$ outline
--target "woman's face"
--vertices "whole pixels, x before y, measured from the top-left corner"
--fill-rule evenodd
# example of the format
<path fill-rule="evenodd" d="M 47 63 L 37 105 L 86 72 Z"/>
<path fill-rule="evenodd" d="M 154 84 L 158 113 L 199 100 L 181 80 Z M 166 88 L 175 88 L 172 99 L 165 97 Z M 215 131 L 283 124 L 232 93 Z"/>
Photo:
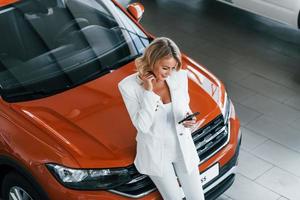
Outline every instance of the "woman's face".
<path fill-rule="evenodd" d="M 174 71 L 175 70 L 178 63 L 177 62 L 174 58 L 170 56 L 171 57 L 165 57 L 161 59 L 156 62 L 153 68 L 153 72 L 156 77 L 156 80 L 159 81 L 164 81 L 167 77 L 171 75 L 172 71 Z"/>

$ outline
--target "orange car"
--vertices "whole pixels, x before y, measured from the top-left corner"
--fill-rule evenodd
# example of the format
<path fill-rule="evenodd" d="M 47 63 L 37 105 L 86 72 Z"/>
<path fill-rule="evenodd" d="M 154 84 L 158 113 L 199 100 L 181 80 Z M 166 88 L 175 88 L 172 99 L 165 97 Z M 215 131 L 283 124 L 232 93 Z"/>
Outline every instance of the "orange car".
<path fill-rule="evenodd" d="M 0 0 L 0 7 L 0 95 L 0 176 L 1 198 L 5 200 L 11 199 L 60 200 L 126 200 L 130 199 L 157 200 L 162 198 L 148 177 L 138 173 L 133 164 L 136 150 L 135 131 L 117 87 L 120 80 L 134 72 L 135 68 L 133 60 L 142 54 L 143 50 L 154 38 L 137 23 L 143 12 L 143 7 L 139 4 L 131 4 L 126 12 L 116 1 L 100 0 Z M 201 161 L 199 168 L 206 197 L 211 200 L 222 194 L 234 181 L 241 137 L 239 120 L 222 83 L 206 69 L 184 55 L 183 66 L 188 71 L 189 81 L 190 105 L 193 111 L 200 111 L 200 125 L 192 134 Z"/>

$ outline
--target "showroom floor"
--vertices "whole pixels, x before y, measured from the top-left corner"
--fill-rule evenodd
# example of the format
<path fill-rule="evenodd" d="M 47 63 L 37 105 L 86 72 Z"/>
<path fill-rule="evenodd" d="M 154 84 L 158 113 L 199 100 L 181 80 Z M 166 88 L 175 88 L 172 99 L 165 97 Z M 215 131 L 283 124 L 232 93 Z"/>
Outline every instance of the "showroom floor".
<path fill-rule="evenodd" d="M 221 79 L 225 84 L 234 104 L 241 121 L 243 136 L 242 148 L 240 153 L 239 170 L 234 184 L 219 200 L 300 200 L 300 194 L 300 51 L 300 31 L 294 30 L 268 19 L 251 14 L 222 4 L 211 0 L 145 0 L 140 2 L 145 6 L 145 12 L 141 24 L 150 32 L 156 36 L 166 36 L 172 38 L 186 54 L 205 66 Z M 131 1 L 119 0 L 124 4 Z"/>

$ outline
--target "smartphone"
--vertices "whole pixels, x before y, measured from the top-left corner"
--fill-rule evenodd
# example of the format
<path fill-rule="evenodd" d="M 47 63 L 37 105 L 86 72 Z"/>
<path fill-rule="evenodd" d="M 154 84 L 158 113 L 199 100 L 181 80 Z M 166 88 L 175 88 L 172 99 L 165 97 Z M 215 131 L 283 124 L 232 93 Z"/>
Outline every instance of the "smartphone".
<path fill-rule="evenodd" d="M 185 117 L 185 118 L 178 122 L 178 124 L 184 123 L 183 122 L 188 120 L 192 120 L 193 117 L 200 114 L 200 112 L 197 112 L 193 113 Z"/>

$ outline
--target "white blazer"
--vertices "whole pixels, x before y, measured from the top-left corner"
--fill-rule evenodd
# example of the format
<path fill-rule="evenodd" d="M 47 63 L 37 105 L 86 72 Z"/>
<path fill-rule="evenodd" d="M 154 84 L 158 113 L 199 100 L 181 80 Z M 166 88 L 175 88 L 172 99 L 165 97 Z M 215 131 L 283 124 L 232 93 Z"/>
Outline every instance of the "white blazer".
<path fill-rule="evenodd" d="M 138 77 L 138 73 L 135 73 L 123 79 L 118 85 L 120 91 L 132 122 L 137 131 L 136 142 L 137 140 L 137 151 L 134 163 L 138 171 L 143 174 L 163 177 L 163 168 L 166 154 L 163 143 L 164 126 L 156 122 L 160 120 L 162 103 L 160 96 L 151 91 L 145 90 L 141 84 L 142 82 Z M 183 70 L 173 72 L 166 80 L 169 87 L 171 96 L 174 118 L 176 126 L 176 133 L 183 159 L 186 172 L 189 173 L 198 165 L 200 161 L 192 138 L 190 129 L 177 123 L 186 116 L 186 113 L 191 111 L 189 105 L 188 83 L 187 72 Z"/>

